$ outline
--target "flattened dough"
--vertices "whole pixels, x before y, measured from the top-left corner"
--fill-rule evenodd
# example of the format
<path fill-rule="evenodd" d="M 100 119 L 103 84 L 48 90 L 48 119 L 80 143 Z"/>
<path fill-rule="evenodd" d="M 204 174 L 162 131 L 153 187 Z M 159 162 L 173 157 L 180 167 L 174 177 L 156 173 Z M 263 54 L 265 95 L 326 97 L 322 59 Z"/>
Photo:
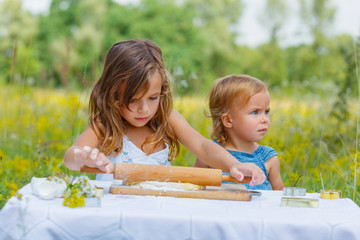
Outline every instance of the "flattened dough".
<path fill-rule="evenodd" d="M 142 189 L 158 190 L 171 191 L 191 191 L 202 190 L 206 188 L 203 186 L 198 185 L 189 183 L 165 182 L 153 181 L 133 182 L 131 181 L 124 181 L 123 180 L 122 185 L 134 187 L 138 187 Z"/>

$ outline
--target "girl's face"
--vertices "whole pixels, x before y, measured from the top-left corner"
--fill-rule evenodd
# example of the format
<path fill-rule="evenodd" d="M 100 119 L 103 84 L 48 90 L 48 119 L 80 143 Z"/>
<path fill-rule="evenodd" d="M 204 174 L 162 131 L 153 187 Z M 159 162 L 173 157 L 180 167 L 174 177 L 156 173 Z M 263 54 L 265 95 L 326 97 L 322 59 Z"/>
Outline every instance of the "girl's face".
<path fill-rule="evenodd" d="M 232 128 L 228 130 L 233 132 L 237 138 L 247 142 L 257 142 L 261 141 L 264 137 L 270 125 L 269 110 L 270 112 L 270 97 L 268 91 L 265 89 L 252 96 L 246 106 L 242 107 L 235 103 L 230 109 L 229 113 L 232 125 Z"/>
<path fill-rule="evenodd" d="M 129 105 L 129 109 L 124 106 L 121 107 L 122 115 L 127 122 L 129 124 L 135 127 L 143 127 L 153 118 L 157 111 L 159 106 L 160 100 L 161 90 L 163 81 L 157 70 L 150 76 L 149 83 L 150 81 L 150 86 L 148 90 L 143 90 L 138 92 L 131 100 Z"/>

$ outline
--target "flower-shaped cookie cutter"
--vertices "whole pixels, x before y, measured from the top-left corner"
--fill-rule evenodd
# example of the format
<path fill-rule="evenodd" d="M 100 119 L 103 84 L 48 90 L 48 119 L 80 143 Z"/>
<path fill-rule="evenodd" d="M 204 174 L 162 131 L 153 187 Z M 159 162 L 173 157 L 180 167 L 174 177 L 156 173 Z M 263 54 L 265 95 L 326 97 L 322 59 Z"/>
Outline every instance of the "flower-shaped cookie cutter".
<path fill-rule="evenodd" d="M 283 192 L 283 196 L 296 197 L 301 196 L 305 196 L 306 194 L 306 188 L 298 187 L 284 187 Z"/>

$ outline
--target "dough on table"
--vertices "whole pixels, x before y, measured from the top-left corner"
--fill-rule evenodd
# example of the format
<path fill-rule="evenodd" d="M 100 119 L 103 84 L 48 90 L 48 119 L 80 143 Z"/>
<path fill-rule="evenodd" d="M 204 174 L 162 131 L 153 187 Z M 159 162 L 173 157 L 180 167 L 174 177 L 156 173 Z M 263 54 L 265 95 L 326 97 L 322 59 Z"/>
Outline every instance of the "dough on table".
<path fill-rule="evenodd" d="M 143 189 L 157 190 L 178 191 L 192 191 L 201 190 L 205 189 L 205 186 L 202 186 L 190 183 L 167 182 L 152 181 L 132 182 L 134 181 L 123 181 L 121 185 L 126 186 L 137 187 Z"/>

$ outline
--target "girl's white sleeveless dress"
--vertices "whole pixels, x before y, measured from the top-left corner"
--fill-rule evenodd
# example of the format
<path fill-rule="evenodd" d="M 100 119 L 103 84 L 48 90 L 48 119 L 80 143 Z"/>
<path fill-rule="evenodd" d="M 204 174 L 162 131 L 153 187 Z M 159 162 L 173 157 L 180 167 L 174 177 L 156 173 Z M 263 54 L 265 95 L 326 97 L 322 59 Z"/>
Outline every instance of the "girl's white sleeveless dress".
<path fill-rule="evenodd" d="M 125 135 L 123 138 L 123 148 L 122 152 L 115 156 L 108 156 L 109 160 L 113 163 L 127 163 L 131 164 L 132 163 L 141 164 L 164 165 L 170 166 L 171 165 L 168 159 L 169 151 L 169 147 L 166 143 L 166 148 L 158 152 L 153 153 L 149 155 L 147 155 L 127 138 Z M 96 180 L 105 181 L 110 181 L 114 180 L 113 178 L 113 174 L 96 174 Z"/>

